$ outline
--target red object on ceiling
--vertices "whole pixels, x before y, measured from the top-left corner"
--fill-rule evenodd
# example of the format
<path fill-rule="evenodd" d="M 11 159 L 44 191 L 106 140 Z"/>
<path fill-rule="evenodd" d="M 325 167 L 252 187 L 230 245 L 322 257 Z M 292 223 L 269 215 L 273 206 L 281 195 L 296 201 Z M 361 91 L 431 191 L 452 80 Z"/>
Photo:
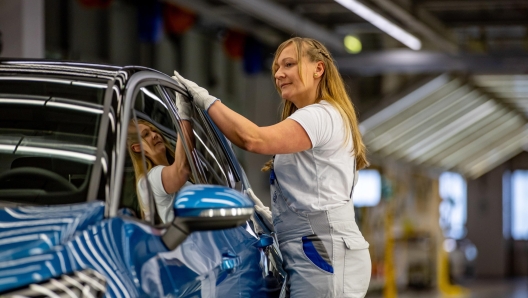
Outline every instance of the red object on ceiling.
<path fill-rule="evenodd" d="M 77 0 L 84 6 L 90 8 L 107 8 L 110 4 L 113 1 L 111 0 Z"/>
<path fill-rule="evenodd" d="M 244 50 L 246 38 L 246 34 L 236 31 L 228 30 L 223 41 L 224 49 L 229 57 L 236 59 L 242 58 L 244 55 Z"/>
<path fill-rule="evenodd" d="M 181 7 L 172 4 L 166 3 L 163 10 L 165 28 L 168 33 L 177 34 L 182 34 L 189 30 L 194 24 L 197 18 L 195 13 L 191 11 Z"/>

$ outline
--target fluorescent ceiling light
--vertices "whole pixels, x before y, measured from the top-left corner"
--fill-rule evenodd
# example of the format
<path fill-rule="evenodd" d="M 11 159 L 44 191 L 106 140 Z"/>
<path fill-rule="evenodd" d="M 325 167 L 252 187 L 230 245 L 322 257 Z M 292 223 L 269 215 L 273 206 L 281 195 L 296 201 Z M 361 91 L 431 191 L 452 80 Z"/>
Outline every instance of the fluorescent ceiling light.
<path fill-rule="evenodd" d="M 368 21 L 378 28 L 404 44 L 410 48 L 414 50 L 420 50 L 422 45 L 420 40 L 406 31 L 389 21 L 385 18 L 368 7 L 361 3 L 356 0 L 334 0 L 351 11 L 355 13 L 359 16 Z"/>

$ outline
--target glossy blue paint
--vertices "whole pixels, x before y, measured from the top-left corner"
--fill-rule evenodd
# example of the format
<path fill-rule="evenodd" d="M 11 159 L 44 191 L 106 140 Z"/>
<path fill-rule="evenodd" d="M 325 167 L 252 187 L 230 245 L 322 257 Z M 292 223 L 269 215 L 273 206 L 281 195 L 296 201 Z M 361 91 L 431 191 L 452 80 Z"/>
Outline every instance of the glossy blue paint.
<path fill-rule="evenodd" d="M 191 185 L 183 188 L 177 193 L 174 205 L 175 211 L 177 216 L 184 216 L 188 217 L 199 216 L 202 211 L 213 209 L 228 208 L 252 208 L 254 205 L 251 200 L 241 193 L 232 189 L 223 186 L 215 185 Z"/>
<path fill-rule="evenodd" d="M 262 235 L 261 235 L 259 240 L 256 244 L 255 246 L 259 248 L 262 248 L 270 246 L 274 243 L 274 238 L 271 236 L 264 234 Z"/>
<path fill-rule="evenodd" d="M 0 209 L 0 253 L 0 261 L 6 261 L 43 253 L 71 238 L 77 233 L 86 229 L 90 226 L 103 220 L 104 204 L 101 202 L 58 206 L 42 207 L 30 207 L 8 208 Z"/>
<path fill-rule="evenodd" d="M 188 297 L 228 297 L 233 294 L 233 289 L 237 289 L 242 296 L 265 297 L 266 291 L 262 276 L 260 240 L 245 227 L 218 231 L 193 233 L 175 251 L 168 251 L 159 238 L 163 231 L 122 217 L 102 220 L 103 202 L 95 202 L 61 207 L 31 207 L 11 208 L 0 210 L 0 234 L 3 240 L 0 247 L 4 257 L 0 260 L 0 293 L 29 284 L 44 281 L 54 277 L 88 268 L 94 269 L 105 276 L 108 282 L 106 297 Z M 14 248 L 25 239 L 28 241 L 18 251 Z M 8 253 L 4 253 L 4 248 L 8 248 Z"/>

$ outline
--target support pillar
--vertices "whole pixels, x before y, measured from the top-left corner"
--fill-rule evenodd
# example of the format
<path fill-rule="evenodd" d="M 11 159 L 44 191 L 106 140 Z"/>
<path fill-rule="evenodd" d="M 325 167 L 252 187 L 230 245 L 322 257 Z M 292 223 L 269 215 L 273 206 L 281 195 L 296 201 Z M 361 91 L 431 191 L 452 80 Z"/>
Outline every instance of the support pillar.
<path fill-rule="evenodd" d="M 44 34 L 44 0 L 0 0 L 0 26 L 2 49 L 0 53 L 0 57 L 21 58 L 44 58 L 45 51 Z"/>

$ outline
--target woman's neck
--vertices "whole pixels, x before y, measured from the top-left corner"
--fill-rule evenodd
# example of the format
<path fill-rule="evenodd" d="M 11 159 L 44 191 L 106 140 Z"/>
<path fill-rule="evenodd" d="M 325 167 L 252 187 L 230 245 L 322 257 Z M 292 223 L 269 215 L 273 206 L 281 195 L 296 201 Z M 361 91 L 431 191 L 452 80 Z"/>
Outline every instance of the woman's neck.
<path fill-rule="evenodd" d="M 170 165 L 166 156 L 164 154 L 162 155 L 158 155 L 153 158 L 151 158 L 152 161 L 155 166 L 161 165 L 164 166 L 168 166 Z"/>

